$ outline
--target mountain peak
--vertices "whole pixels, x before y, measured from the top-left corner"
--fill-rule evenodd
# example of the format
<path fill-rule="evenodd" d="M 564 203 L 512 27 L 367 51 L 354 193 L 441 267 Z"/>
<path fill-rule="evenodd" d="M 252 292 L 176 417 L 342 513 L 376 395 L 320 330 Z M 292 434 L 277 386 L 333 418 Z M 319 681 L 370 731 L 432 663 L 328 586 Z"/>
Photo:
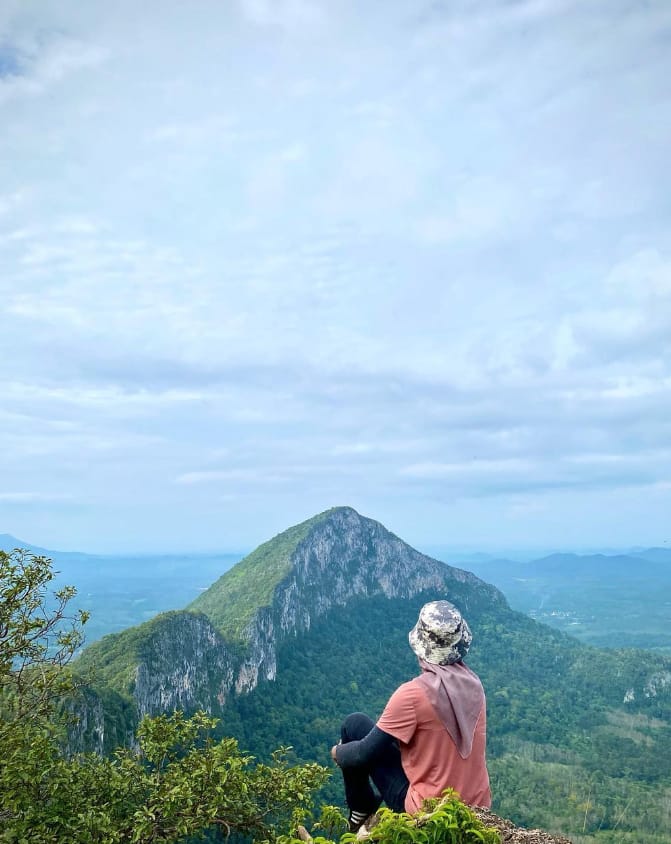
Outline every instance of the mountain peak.
<path fill-rule="evenodd" d="M 449 566 L 416 551 L 380 524 L 347 506 L 333 507 L 285 530 L 241 560 L 181 612 L 175 612 L 96 643 L 82 655 L 82 663 L 106 662 L 105 674 L 114 680 L 116 690 L 134 698 L 141 714 L 179 707 L 211 709 L 223 705 L 230 694 L 251 691 L 261 679 L 275 679 L 278 648 L 288 639 L 306 631 L 333 608 L 342 608 L 359 599 L 410 599 L 421 595 L 452 600 L 466 612 L 479 603 L 506 606 L 502 593 L 470 573 Z M 211 673 L 217 665 L 218 679 Z M 164 655 L 170 654 L 170 668 Z M 165 663 L 165 670 L 155 668 Z"/>
<path fill-rule="evenodd" d="M 187 609 L 205 613 L 222 632 L 233 640 L 243 640 L 245 629 L 259 607 L 268 606 L 278 585 L 291 569 L 292 557 L 299 543 L 305 539 L 316 525 L 325 521 L 338 518 L 337 514 L 351 508 L 335 508 L 323 512 L 287 529 L 259 546 L 222 576 L 208 589 L 191 603 Z"/>
<path fill-rule="evenodd" d="M 349 575 L 356 583 L 360 567 L 371 554 L 371 549 L 381 543 L 396 545 L 397 556 L 401 546 L 419 557 L 423 557 L 388 531 L 378 522 L 363 516 L 350 506 L 338 506 L 322 512 L 284 531 L 261 545 L 227 572 L 207 590 L 192 602 L 187 609 L 205 613 L 222 634 L 231 639 L 240 641 L 246 639 L 246 629 L 259 609 L 271 606 L 277 590 L 286 580 L 299 571 L 299 580 L 320 581 L 324 573 L 342 565 L 342 560 L 347 558 Z M 394 555 L 385 554 L 384 559 L 388 563 Z"/>
<path fill-rule="evenodd" d="M 306 520 L 283 531 L 270 540 L 263 543 L 234 566 L 189 605 L 188 609 L 205 613 L 223 634 L 234 640 L 245 639 L 245 630 L 258 608 L 270 605 L 276 588 L 291 571 L 295 551 L 320 527 L 322 532 L 363 531 L 374 529 L 387 532 L 380 524 L 363 516 L 350 506 L 337 506 L 317 514 Z"/>
<path fill-rule="evenodd" d="M 344 606 L 356 597 L 408 598 L 423 592 L 449 597 L 454 584 L 467 584 L 477 591 L 485 591 L 494 603 L 505 601 L 500 593 L 471 574 L 432 559 L 410 547 L 378 522 L 361 515 L 351 507 L 341 506 L 330 509 L 286 530 L 262 545 L 228 571 L 186 609 L 203 613 L 225 639 L 240 646 L 245 655 L 237 687 L 238 691 L 253 687 L 261 676 L 274 678 L 276 643 L 288 634 L 310 629 L 312 621 L 336 606 Z"/>
<path fill-rule="evenodd" d="M 346 514 L 350 514 L 358 517 L 363 518 L 355 509 L 348 505 L 338 505 L 328 509 L 320 514 L 319 515 L 324 517 L 333 516 L 340 514 L 344 515 Z"/>

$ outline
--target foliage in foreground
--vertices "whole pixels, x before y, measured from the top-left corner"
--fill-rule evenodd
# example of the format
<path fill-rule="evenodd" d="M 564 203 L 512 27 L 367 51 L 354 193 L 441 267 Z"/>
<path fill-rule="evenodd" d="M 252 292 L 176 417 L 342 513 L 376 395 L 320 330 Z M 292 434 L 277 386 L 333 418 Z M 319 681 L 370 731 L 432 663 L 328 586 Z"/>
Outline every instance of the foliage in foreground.
<path fill-rule="evenodd" d="M 422 811 L 412 815 L 407 813 L 395 813 L 388 809 L 379 810 L 375 825 L 371 827 L 367 840 L 373 844 L 500 844 L 501 838 L 497 830 L 485 826 L 468 807 L 459 800 L 455 792 L 447 790 L 442 799 L 426 800 Z M 348 827 L 343 815 L 334 806 L 326 806 L 313 829 L 314 835 L 307 838 L 309 844 L 351 844 L 357 841 L 357 835 L 342 831 Z M 304 844 L 307 837 L 293 834 L 279 837 L 277 844 Z"/>
<path fill-rule="evenodd" d="M 61 751 L 67 700 L 77 691 L 66 666 L 80 642 L 85 615 L 67 618 L 67 605 L 75 590 L 67 589 L 48 597 L 47 588 L 53 576 L 50 560 L 17 550 L 10 555 L 0 551 L 0 842 L 7 844 L 79 844 L 142 844 L 152 842 L 174 842 L 212 830 L 222 830 L 226 838 L 234 831 L 262 840 L 275 840 L 278 829 L 287 830 L 295 813 L 309 809 L 313 792 L 324 784 L 329 771 L 315 764 L 289 765 L 286 748 L 273 753 L 270 764 L 254 764 L 253 758 L 241 753 L 235 738 L 213 739 L 216 720 L 201 712 L 188 719 L 181 712 L 142 720 L 137 733 L 137 748 L 118 750 L 109 758 L 83 754 L 68 758 Z"/>
<path fill-rule="evenodd" d="M 77 591 L 72 587 L 64 587 L 48 597 L 47 589 L 54 576 L 49 559 L 17 549 L 10 554 L 0 551 L 0 743 L 20 725 L 37 725 L 52 712 L 62 697 L 74 691 L 74 681 L 66 667 L 83 640 L 82 629 L 89 615 L 80 609 L 74 617 L 68 617 L 66 607 Z"/>
<path fill-rule="evenodd" d="M 62 757 L 51 735 L 24 735 L 3 759 L 0 774 L 2 842 L 102 842 L 171 842 L 212 829 L 249 834 L 256 839 L 274 839 L 278 828 L 287 829 L 293 812 L 309 805 L 312 792 L 322 784 L 329 772 L 317 765 L 289 766 L 286 750 L 276 751 L 270 764 L 253 764 L 253 758 L 241 753 L 234 738 L 213 741 L 209 735 L 215 721 L 201 712 L 188 719 L 178 712 L 172 715 L 144 719 L 138 732 L 139 752 L 119 749 L 111 759 L 86 754 L 69 759 Z"/>

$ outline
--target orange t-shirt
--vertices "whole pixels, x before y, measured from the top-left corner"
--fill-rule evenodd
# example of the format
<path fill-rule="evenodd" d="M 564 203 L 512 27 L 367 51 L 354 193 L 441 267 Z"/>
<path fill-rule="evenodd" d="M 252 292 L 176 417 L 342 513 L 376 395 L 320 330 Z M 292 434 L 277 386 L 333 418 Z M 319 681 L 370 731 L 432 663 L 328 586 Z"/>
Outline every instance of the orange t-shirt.
<path fill-rule="evenodd" d="M 439 797 L 446 788 L 453 788 L 465 803 L 475 806 L 491 807 L 491 795 L 485 758 L 486 738 L 486 711 L 484 703 L 476 725 L 471 754 L 463 760 L 453 740 L 434 712 L 421 684 L 412 680 L 401 685 L 390 698 L 377 724 L 378 728 L 399 740 L 402 765 L 409 781 L 409 787 L 405 801 L 405 810 L 411 813 L 420 810 L 424 798 Z"/>

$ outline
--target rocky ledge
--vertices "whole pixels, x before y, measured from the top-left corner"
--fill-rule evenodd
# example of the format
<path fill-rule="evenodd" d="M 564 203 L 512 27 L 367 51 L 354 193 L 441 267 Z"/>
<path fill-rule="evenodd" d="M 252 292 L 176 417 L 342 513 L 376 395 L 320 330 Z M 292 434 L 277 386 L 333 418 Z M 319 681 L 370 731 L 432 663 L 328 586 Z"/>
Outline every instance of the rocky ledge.
<path fill-rule="evenodd" d="M 512 821 L 502 818 L 487 809 L 479 807 L 468 807 L 473 814 L 487 827 L 496 829 L 499 834 L 502 844 L 573 844 L 570 840 L 564 837 L 551 834 L 543 830 L 537 829 L 527 829 L 516 826 Z M 382 820 L 384 814 L 379 812 L 367 819 L 356 835 L 357 841 L 370 843 L 371 838 L 375 840 L 375 829 Z M 448 794 L 438 805 L 428 813 L 415 815 L 409 822 L 413 827 L 421 827 L 431 822 L 437 810 L 446 802 L 452 801 Z M 298 838 L 307 844 L 315 844 L 314 840 L 304 827 L 298 826 Z"/>
<path fill-rule="evenodd" d="M 526 829 L 518 827 L 509 820 L 501 818 L 488 810 L 474 807 L 473 811 L 480 820 L 487 826 L 496 828 L 501 836 L 502 844 L 573 844 L 570 840 L 561 836 L 555 836 L 540 829 Z"/>

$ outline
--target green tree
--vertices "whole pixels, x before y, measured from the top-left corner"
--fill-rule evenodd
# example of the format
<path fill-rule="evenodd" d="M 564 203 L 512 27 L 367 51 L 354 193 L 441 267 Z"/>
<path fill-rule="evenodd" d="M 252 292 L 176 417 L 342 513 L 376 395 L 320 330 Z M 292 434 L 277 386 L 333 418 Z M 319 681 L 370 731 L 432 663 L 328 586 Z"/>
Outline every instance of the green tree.
<path fill-rule="evenodd" d="M 188 718 L 179 712 L 143 720 L 137 732 L 137 748 L 118 750 L 108 758 L 83 753 L 69 758 L 63 752 L 63 728 L 77 689 L 67 665 L 82 641 L 86 612 L 68 617 L 68 603 L 76 592 L 70 586 L 49 596 L 47 588 L 53 577 L 50 560 L 23 551 L 0 553 L 0 842 L 43 844 L 174 842 L 212 830 L 250 834 L 257 840 L 272 840 L 308 811 L 313 791 L 322 786 L 329 774 L 326 769 L 314 764 L 290 765 L 286 748 L 275 752 L 269 764 L 255 764 L 253 758 L 241 752 L 235 739 L 214 740 L 212 733 L 217 721 L 200 712 Z"/>
<path fill-rule="evenodd" d="M 67 615 L 68 603 L 76 593 L 74 587 L 65 587 L 49 595 L 48 587 L 54 576 L 50 559 L 17 549 L 10 554 L 0 551 L 0 712 L 3 716 L 0 722 L 0 739 L 8 731 L 15 732 L 19 725 L 39 722 L 54 711 L 54 707 L 65 695 L 74 692 L 75 684 L 67 666 L 83 639 L 83 627 L 89 615 L 80 609 L 73 617 Z"/>

